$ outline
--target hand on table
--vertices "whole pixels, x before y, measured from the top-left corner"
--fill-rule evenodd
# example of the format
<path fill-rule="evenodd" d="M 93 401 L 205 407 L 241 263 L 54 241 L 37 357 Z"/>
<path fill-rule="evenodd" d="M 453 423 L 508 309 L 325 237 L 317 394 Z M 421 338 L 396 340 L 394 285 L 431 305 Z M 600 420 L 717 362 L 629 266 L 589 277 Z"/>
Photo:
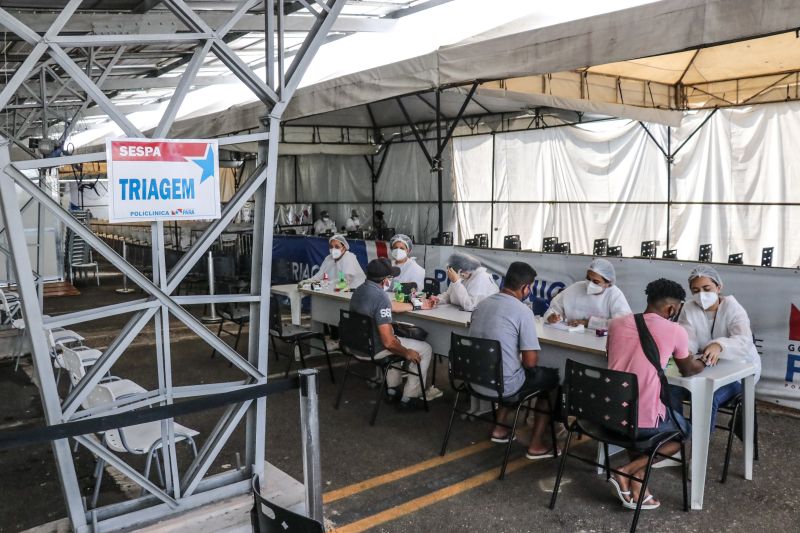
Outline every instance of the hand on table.
<path fill-rule="evenodd" d="M 722 350 L 722 346 L 718 343 L 714 342 L 706 346 L 702 354 L 701 358 L 707 366 L 712 366 L 716 365 L 719 359 Z"/>
<path fill-rule="evenodd" d="M 573 320 L 568 322 L 569 327 L 574 327 L 579 325 L 583 325 L 585 327 L 589 326 L 588 325 L 588 320 Z"/>
<path fill-rule="evenodd" d="M 562 321 L 562 317 L 557 313 L 553 313 L 547 317 L 547 324 L 551 324 Z"/>

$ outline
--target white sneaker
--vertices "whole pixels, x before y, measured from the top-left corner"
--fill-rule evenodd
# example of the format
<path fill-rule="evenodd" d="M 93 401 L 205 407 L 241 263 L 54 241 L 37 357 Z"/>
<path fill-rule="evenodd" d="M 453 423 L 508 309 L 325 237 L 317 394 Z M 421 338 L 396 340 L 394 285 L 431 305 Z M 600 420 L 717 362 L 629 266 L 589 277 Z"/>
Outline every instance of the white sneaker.
<path fill-rule="evenodd" d="M 439 389 L 434 386 L 430 386 L 426 391 L 426 399 L 429 401 L 439 398 L 443 396 L 443 392 Z"/>

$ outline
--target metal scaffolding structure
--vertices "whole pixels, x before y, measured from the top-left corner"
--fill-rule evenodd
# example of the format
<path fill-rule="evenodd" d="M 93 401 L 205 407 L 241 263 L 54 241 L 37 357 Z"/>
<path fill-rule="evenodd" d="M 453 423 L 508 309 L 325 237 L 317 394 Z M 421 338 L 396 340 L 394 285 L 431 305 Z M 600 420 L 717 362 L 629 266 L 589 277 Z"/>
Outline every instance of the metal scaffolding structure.
<path fill-rule="evenodd" d="M 25 19 L 0 8 L 0 24 L 29 50 L 0 93 L 0 112 L 13 118 L 14 128 L 0 131 L 0 208 L 32 349 L 34 374 L 40 390 L 47 426 L 56 424 L 171 403 L 183 398 L 213 395 L 267 382 L 268 325 L 272 238 L 272 223 L 281 117 L 315 53 L 328 36 L 346 0 L 321 0 L 298 2 L 250 0 L 232 0 L 226 16 L 204 17 L 184 0 L 130 2 L 130 16 L 159 3 L 181 24 L 174 33 L 137 32 L 138 25 L 123 24 L 109 34 L 64 32 L 72 24 L 87 23 L 87 12 L 78 12 L 83 0 L 69 0 L 45 29 L 37 17 Z M 261 100 L 265 107 L 261 132 L 219 139 L 221 145 L 257 140 L 259 164 L 223 209 L 221 218 L 213 222 L 169 273 L 166 266 L 163 222 L 151 223 L 153 276 L 150 280 L 68 212 L 21 171 L 105 159 L 105 154 L 66 155 L 15 162 L 10 151 L 12 143 L 35 155 L 21 140 L 25 128 L 38 121 L 47 139 L 47 129 L 62 123 L 61 145 L 77 117 L 95 107 L 131 137 L 145 137 L 113 99 L 104 83 L 128 50 L 135 59 L 137 50 L 147 55 L 154 45 L 170 46 L 181 45 L 167 60 L 172 65 L 178 61 L 183 70 L 152 138 L 166 137 L 207 56 L 211 53 Z M 144 497 L 91 510 L 82 502 L 70 445 L 65 438 L 52 443 L 69 518 L 76 532 L 112 530 L 154 520 L 249 490 L 251 474 L 263 474 L 267 404 L 264 397 L 228 407 L 188 468 L 181 473 L 176 458 L 174 421 L 163 420 L 161 458 L 165 467 L 165 488 L 159 487 L 102 445 L 93 434 L 80 436 L 75 440 L 144 489 Z M 147 294 L 138 300 L 45 318 L 37 292 L 17 194 L 17 187 L 87 243 Z M 250 294 L 174 296 L 179 283 L 251 197 L 256 199 Z M 59 398 L 46 336 L 36 332 L 133 312 L 120 334 L 65 399 Z M 93 409 L 82 408 L 85 400 L 146 325 L 154 321 L 159 388 Z M 178 319 L 243 373 L 241 381 L 176 387 L 172 380 L 169 318 Z M 250 333 L 247 359 L 218 338 L 183 306 L 213 302 L 250 303 Z M 266 82 L 231 47 L 229 37 L 243 20 L 253 25 L 257 16 L 265 43 Z M 210 476 L 205 475 L 241 420 L 246 419 L 246 469 Z M 294 11 L 305 10 L 313 21 L 299 46 L 287 54 L 286 40 L 289 3 Z M 50 117 L 50 103 L 62 104 L 56 99 L 67 92 L 77 99 L 77 111 L 70 117 Z M 35 103 L 19 94 L 29 90 L 28 78 L 38 73 L 41 87 Z M 18 117 L 23 106 L 32 109 L 20 124 Z M 315 503 L 309 509 L 321 514 L 321 507 Z"/>

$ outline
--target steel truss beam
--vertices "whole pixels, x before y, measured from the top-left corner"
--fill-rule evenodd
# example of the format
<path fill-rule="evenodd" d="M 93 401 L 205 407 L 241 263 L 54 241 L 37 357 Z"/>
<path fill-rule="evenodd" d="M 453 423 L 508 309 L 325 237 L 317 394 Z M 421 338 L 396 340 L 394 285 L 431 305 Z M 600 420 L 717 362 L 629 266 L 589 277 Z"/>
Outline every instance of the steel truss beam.
<path fill-rule="evenodd" d="M 55 389 L 49 351 L 41 335 L 33 335 L 34 368 L 41 385 L 48 424 L 103 415 L 110 409 L 126 411 L 172 402 L 180 398 L 208 395 L 267 381 L 269 344 L 259 332 L 268 330 L 270 267 L 269 255 L 272 245 L 272 222 L 281 116 L 319 46 L 324 42 L 345 0 L 317 0 L 307 8 L 314 14 L 314 24 L 287 72 L 273 70 L 273 42 L 283 43 L 288 26 L 281 10 L 274 17 L 275 0 L 267 2 L 265 22 L 260 28 L 268 30 L 265 63 L 271 73 L 266 84 L 230 48 L 225 39 L 261 0 L 241 0 L 215 31 L 182 0 L 161 1 L 190 31 L 170 36 L 169 41 L 198 42 L 189 63 L 153 136 L 166 136 L 208 52 L 213 53 L 267 105 L 262 132 L 220 139 L 220 145 L 259 141 L 259 165 L 226 206 L 220 219 L 211 225 L 171 271 L 167 274 L 162 223 L 152 223 L 153 279 L 148 279 L 20 172 L 24 169 L 41 169 L 65 164 L 105 160 L 105 154 L 99 153 L 11 163 L 6 140 L 0 147 L 0 184 L 4 221 L 9 229 L 12 252 L 29 333 L 48 327 L 75 324 L 109 316 L 133 313 L 124 328 L 62 404 Z M 88 434 L 76 440 L 145 489 L 151 496 L 97 509 L 97 526 L 106 529 L 150 521 L 209 501 L 248 490 L 247 471 L 207 476 L 208 470 L 243 417 L 247 420 L 246 452 L 248 472 L 263 474 L 266 422 L 266 398 L 230 406 L 215 427 L 198 456 L 181 477 L 176 463 L 174 421 L 162 420 L 163 456 L 166 474 L 166 488 L 157 487 Z M 120 271 L 149 294 L 131 303 L 103 307 L 42 320 L 23 233 L 20 211 L 16 203 L 17 186 L 79 236 Z M 82 1 L 71 0 L 42 36 L 1 8 L 0 23 L 34 48 L 0 95 L 0 110 L 5 109 L 36 68 L 60 84 L 57 91 L 72 91 L 75 83 L 88 97 L 75 102 L 79 117 L 92 101 L 129 136 L 144 136 L 101 90 L 123 52 L 118 51 L 95 78 L 97 62 L 93 50 L 79 64 L 64 48 L 80 45 L 134 45 L 165 41 L 161 34 L 67 36 L 60 33 Z M 173 296 L 173 292 L 194 263 L 198 261 L 252 195 L 256 200 L 253 264 L 250 295 Z M 150 320 L 155 320 L 158 389 L 101 407 L 81 410 L 81 404 Z M 172 314 L 243 372 L 243 381 L 179 387 L 172 386 L 169 320 Z M 190 314 L 184 305 L 226 301 L 249 303 L 251 314 L 248 356 L 243 358 Z M 67 441 L 59 441 L 53 444 L 70 519 L 76 532 L 90 531 Z M 317 463 L 315 471 L 307 474 L 311 502 L 321 502 Z M 39 95 L 33 92 L 45 108 L 51 103 L 45 86 Z M 48 65 L 57 63 L 68 76 L 63 78 Z M 36 120 L 32 110 L 25 127 Z M 46 128 L 48 120 L 43 108 L 42 119 Z"/>

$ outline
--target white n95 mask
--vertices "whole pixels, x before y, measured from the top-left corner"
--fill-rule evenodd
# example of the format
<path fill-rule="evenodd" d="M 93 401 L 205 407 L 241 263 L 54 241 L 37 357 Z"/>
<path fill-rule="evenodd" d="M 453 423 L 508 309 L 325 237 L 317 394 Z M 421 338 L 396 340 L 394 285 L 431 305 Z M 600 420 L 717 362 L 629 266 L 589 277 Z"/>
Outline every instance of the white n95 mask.
<path fill-rule="evenodd" d="M 330 252 L 330 253 L 334 260 L 339 259 L 342 255 L 343 252 L 340 249 L 336 248 L 332 248 Z"/>
<path fill-rule="evenodd" d="M 604 291 L 603 287 L 595 283 L 590 281 L 587 285 L 587 294 L 591 295 L 595 295 L 600 294 Z"/>
<path fill-rule="evenodd" d="M 402 261 L 406 259 L 407 257 L 407 251 L 401 248 L 396 248 L 398 249 L 393 249 L 391 252 L 392 257 L 397 261 Z"/>
<path fill-rule="evenodd" d="M 717 303 L 720 295 L 716 292 L 701 292 L 703 291 L 693 294 L 693 300 L 705 310 Z"/>

